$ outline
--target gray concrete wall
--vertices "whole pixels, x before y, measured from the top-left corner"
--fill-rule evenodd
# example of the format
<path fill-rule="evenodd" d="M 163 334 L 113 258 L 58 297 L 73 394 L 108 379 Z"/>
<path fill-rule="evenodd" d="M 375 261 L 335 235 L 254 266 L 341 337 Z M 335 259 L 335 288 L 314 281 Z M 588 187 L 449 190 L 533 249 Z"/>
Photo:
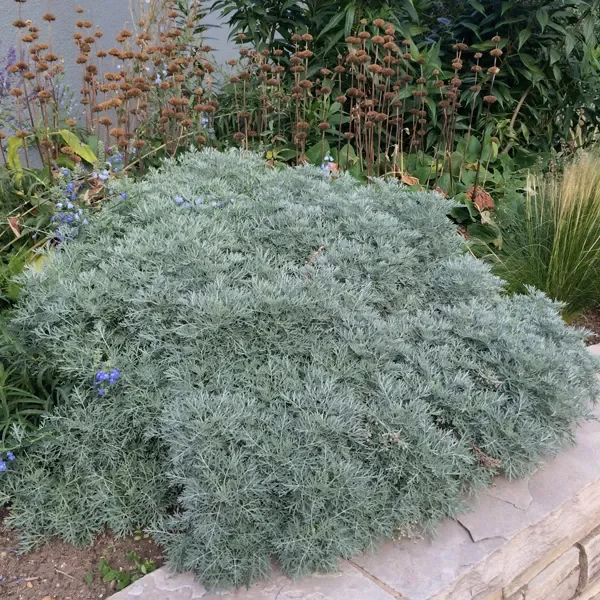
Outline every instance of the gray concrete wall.
<path fill-rule="evenodd" d="M 57 18 L 53 25 L 53 33 L 54 49 L 56 53 L 65 56 L 66 80 L 76 91 L 80 86 L 80 68 L 72 62 L 76 52 L 72 35 L 76 30 L 74 23 L 79 18 L 74 9 L 80 5 L 85 11 L 83 17 L 92 20 L 97 27 L 104 32 L 103 47 L 108 48 L 120 30 L 131 25 L 131 17 L 128 0 L 50 0 L 50 8 Z M 17 31 L 11 24 L 17 18 L 19 4 L 13 0 L 0 0 L 0 57 L 4 57 L 10 46 L 16 45 Z M 236 52 L 227 40 L 229 31 L 215 15 L 210 15 L 207 19 L 207 24 L 216 25 L 207 32 L 207 43 L 214 47 L 216 60 L 220 64 L 235 56 Z M 48 0 L 29 0 L 24 4 L 20 4 L 23 8 L 23 19 L 30 19 L 41 28 L 45 25 L 40 16 L 47 12 Z"/>

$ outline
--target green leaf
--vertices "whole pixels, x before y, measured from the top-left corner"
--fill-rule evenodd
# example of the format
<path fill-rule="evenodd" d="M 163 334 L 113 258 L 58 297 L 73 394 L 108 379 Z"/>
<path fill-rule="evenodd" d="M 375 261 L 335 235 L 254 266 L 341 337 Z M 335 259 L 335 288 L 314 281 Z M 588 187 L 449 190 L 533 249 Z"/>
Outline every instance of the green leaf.
<path fill-rule="evenodd" d="M 476 10 L 481 13 L 481 14 L 486 15 L 485 9 L 483 5 L 479 2 L 475 0 L 471 0 L 470 5 Z"/>
<path fill-rule="evenodd" d="M 414 4 L 413 0 L 408 0 L 405 9 L 407 12 L 411 20 L 417 23 L 419 22 L 419 15 L 414 5 Z"/>
<path fill-rule="evenodd" d="M 536 12 L 536 18 L 541 27 L 542 33 L 548 24 L 549 20 L 549 14 L 547 8 L 543 7 Z"/>
<path fill-rule="evenodd" d="M 89 164 L 94 164 L 98 162 L 98 159 L 90 147 L 82 143 L 74 133 L 68 130 L 59 130 L 59 133 L 65 142 L 75 153 L 77 155 Z"/>
<path fill-rule="evenodd" d="M 22 173 L 23 169 L 20 159 L 19 154 L 19 149 L 24 146 L 24 142 L 23 138 L 18 138 L 14 136 L 9 138 L 7 144 L 8 149 L 7 158 L 7 165 L 10 170 L 19 171 L 17 172 Z"/>
<path fill-rule="evenodd" d="M 544 72 L 541 70 L 536 61 L 531 55 L 525 54 L 519 54 L 521 60 L 528 71 L 539 78 L 543 79 L 545 76 Z"/>
<path fill-rule="evenodd" d="M 532 33 L 530 29 L 528 28 L 520 31 L 518 38 L 518 49 L 520 50 L 523 46 L 529 39 L 530 38 Z"/>
<path fill-rule="evenodd" d="M 344 30 L 345 36 L 349 36 L 352 31 L 354 24 L 356 11 L 356 7 L 355 3 L 351 3 L 346 9 L 346 13 L 345 24 Z"/>
<path fill-rule="evenodd" d="M 565 51 L 567 58 L 571 55 L 575 47 L 576 43 L 576 38 L 574 34 L 568 31 L 565 37 Z"/>
<path fill-rule="evenodd" d="M 93 153 L 97 155 L 99 146 L 99 136 L 97 135 L 93 135 L 88 137 L 86 142 L 89 147 L 92 151 Z"/>
<path fill-rule="evenodd" d="M 344 12 L 338 12 L 329 22 L 319 33 L 318 37 L 321 38 L 329 31 L 338 25 L 344 17 Z"/>
<path fill-rule="evenodd" d="M 305 157 L 310 164 L 315 165 L 321 165 L 324 157 L 330 152 L 330 148 L 329 144 L 326 139 L 324 143 L 318 142 L 308 150 L 305 152 Z"/>
<path fill-rule="evenodd" d="M 480 156 L 481 150 L 481 142 L 474 136 L 470 136 L 469 142 L 466 154 L 466 162 L 471 163 L 478 161 Z"/>
<path fill-rule="evenodd" d="M 358 162 L 358 157 L 353 146 L 349 144 L 341 148 L 338 157 L 338 163 L 342 169 L 347 169 Z"/>
<path fill-rule="evenodd" d="M 593 15 L 589 14 L 583 21 L 582 26 L 584 37 L 586 44 L 591 45 L 596 45 L 595 26 L 595 21 Z"/>
<path fill-rule="evenodd" d="M 553 48 L 550 49 L 550 64 L 551 66 L 558 62 L 560 60 L 561 56 L 557 49 L 553 47 Z"/>
<path fill-rule="evenodd" d="M 500 248 L 502 244 L 502 238 L 500 230 L 494 225 L 475 223 L 467 226 L 467 232 L 472 237 L 480 240 L 488 244 L 492 244 Z"/>

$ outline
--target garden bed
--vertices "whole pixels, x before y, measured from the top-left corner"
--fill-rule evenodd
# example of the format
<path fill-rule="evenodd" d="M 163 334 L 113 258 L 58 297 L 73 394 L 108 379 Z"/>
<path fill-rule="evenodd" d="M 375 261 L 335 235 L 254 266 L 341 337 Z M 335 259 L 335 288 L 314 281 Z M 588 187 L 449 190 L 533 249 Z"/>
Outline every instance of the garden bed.
<path fill-rule="evenodd" d="M 125 556 L 130 552 L 138 553 L 142 560 L 153 560 L 157 566 L 163 562 L 160 548 L 149 539 L 135 539 L 131 537 L 117 540 L 108 533 L 101 535 L 90 547 L 80 548 L 58 541 L 54 541 L 29 554 L 20 555 L 17 550 L 19 543 L 17 533 L 2 524 L 7 512 L 0 513 L 0 597 L 5 600 L 89 600 L 108 597 L 116 591 L 117 585 L 116 580 L 105 582 L 100 570 L 101 560 L 106 559 L 113 570 L 131 571 L 135 569 L 135 564 Z"/>
<path fill-rule="evenodd" d="M 580 316 L 573 324 L 573 325 L 585 328 L 594 333 L 587 341 L 587 345 L 591 346 L 593 345 L 600 344 L 600 309 L 592 309 Z"/>

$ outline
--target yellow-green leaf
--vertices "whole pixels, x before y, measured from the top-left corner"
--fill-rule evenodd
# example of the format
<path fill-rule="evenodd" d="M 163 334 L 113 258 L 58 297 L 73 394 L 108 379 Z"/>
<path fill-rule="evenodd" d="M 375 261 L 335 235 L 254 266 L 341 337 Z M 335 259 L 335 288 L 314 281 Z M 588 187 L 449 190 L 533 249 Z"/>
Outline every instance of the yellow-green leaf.
<path fill-rule="evenodd" d="M 74 133 L 68 130 L 60 130 L 60 135 L 68 146 L 81 158 L 89 164 L 95 164 L 98 160 L 96 156 L 89 146 L 82 143 Z"/>
<path fill-rule="evenodd" d="M 9 169 L 17 171 L 22 171 L 22 167 L 19 155 L 19 149 L 23 147 L 24 143 L 22 138 L 14 137 L 8 139 L 7 145 L 8 147 L 7 163 Z"/>

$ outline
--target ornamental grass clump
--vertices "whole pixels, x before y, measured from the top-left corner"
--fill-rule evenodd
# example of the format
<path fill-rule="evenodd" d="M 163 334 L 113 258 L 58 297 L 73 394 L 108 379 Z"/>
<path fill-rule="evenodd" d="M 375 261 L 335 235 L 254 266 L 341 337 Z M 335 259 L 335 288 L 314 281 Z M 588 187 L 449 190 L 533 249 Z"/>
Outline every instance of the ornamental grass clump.
<path fill-rule="evenodd" d="M 13 325 L 27 345 L 39 351 L 39 369 L 49 362 L 72 391 L 43 425 L 35 445 L 22 449 L 6 477 L 0 477 L 0 499 L 11 503 L 11 524 L 22 530 L 26 545 L 55 536 L 77 544 L 88 543 L 108 526 L 120 536 L 143 525 L 153 532 L 175 569 L 193 569 L 207 585 L 244 585 L 266 574 L 273 559 L 291 576 L 335 567 L 338 558 L 352 556 L 389 537 L 429 527 L 462 509 L 465 491 L 489 483 L 496 472 L 521 477 L 573 439 L 575 425 L 598 393 L 595 361 L 583 346 L 584 332 L 564 327 L 558 306 L 541 294 L 507 297 L 487 266 L 463 252 L 465 243 L 446 216 L 452 204 L 438 195 L 407 190 L 398 183 L 359 184 L 347 174 L 334 179 L 316 166 L 269 170 L 258 156 L 238 151 L 226 153 L 192 151 L 128 188 L 126 199 L 109 202 L 82 235 L 52 252 L 39 271 L 28 271 Z M 116 375 L 98 392 L 106 374 Z"/>
<path fill-rule="evenodd" d="M 512 291 L 522 292 L 526 285 L 535 286 L 557 301 L 564 303 L 563 314 L 567 320 L 572 320 L 584 311 L 599 305 L 600 297 L 600 152 L 590 152 L 581 155 L 567 165 L 563 173 L 546 176 L 531 177 L 525 202 L 521 203 L 512 211 L 508 209 L 504 211 L 505 248 L 497 257 L 495 269 L 509 284 Z"/>

